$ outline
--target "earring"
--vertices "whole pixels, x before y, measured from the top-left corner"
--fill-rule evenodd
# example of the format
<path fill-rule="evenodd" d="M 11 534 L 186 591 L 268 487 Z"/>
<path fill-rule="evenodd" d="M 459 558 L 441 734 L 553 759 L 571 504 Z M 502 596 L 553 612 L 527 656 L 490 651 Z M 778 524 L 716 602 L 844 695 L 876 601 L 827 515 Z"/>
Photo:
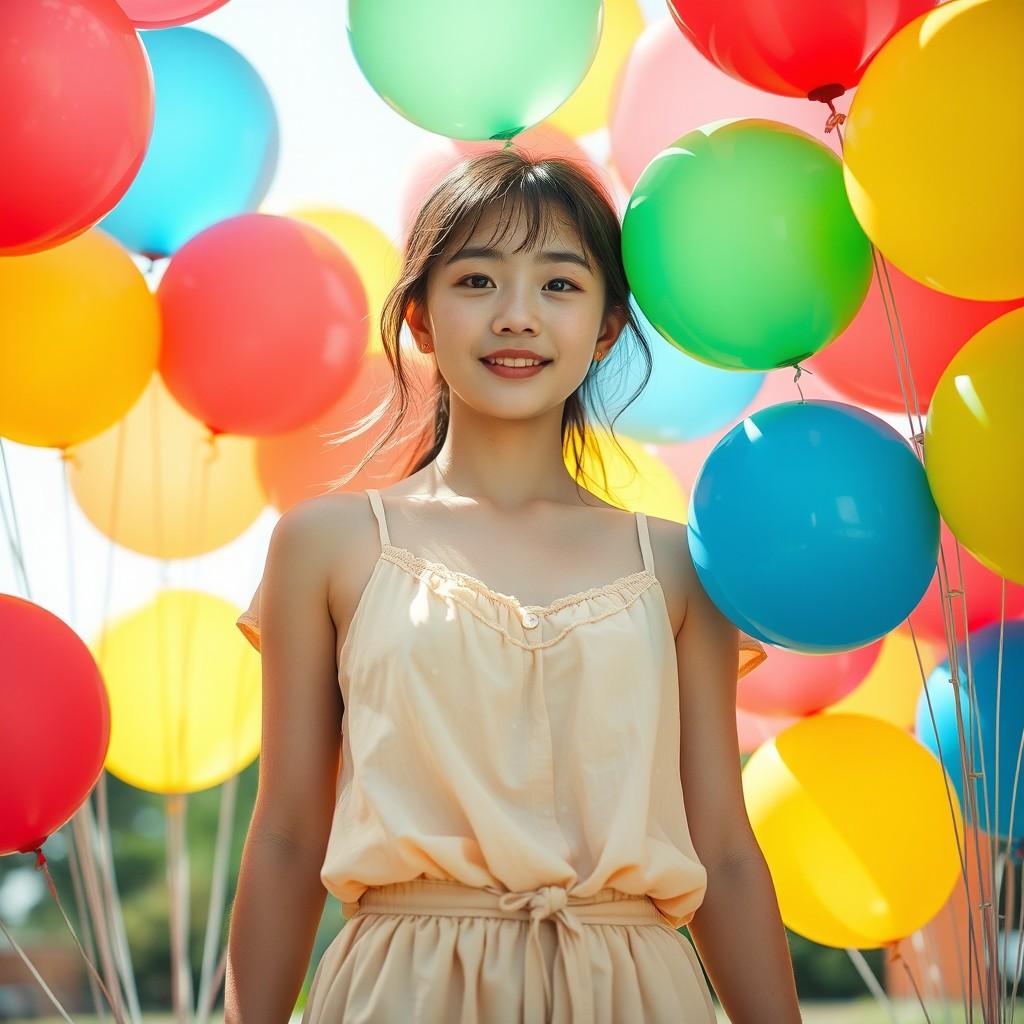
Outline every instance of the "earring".
<path fill-rule="evenodd" d="M 603 353 L 597 352 L 594 356 L 594 361 L 596 362 L 600 361 L 603 357 Z"/>

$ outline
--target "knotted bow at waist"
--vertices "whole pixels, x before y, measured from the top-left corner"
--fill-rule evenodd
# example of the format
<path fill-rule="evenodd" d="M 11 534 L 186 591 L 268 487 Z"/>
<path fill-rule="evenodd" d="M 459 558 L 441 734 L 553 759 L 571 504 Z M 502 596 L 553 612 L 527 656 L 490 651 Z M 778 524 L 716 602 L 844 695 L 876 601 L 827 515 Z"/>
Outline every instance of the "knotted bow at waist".
<path fill-rule="evenodd" d="M 588 924 L 653 925 L 674 932 L 648 897 L 628 895 L 607 888 L 587 897 L 574 896 L 564 886 L 548 885 L 526 891 L 506 891 L 490 887 L 476 888 L 453 882 L 422 878 L 394 885 L 368 888 L 359 902 L 358 913 L 416 913 L 430 915 L 499 917 L 529 922 L 525 960 L 524 995 L 525 1020 L 542 1022 L 551 1018 L 553 993 L 541 938 L 542 921 L 553 922 L 558 951 L 553 970 L 564 970 L 566 990 L 571 1007 L 570 1019 L 576 1024 L 590 1024 L 594 1020 L 593 987 L 584 926 Z"/>

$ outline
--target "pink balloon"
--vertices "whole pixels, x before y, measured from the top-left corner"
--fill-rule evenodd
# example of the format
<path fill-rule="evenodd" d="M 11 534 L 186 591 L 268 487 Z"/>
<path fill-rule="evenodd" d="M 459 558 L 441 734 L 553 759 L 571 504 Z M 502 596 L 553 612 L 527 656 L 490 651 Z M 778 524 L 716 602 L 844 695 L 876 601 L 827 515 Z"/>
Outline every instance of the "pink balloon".
<path fill-rule="evenodd" d="M 773 647 L 769 657 L 758 671 L 739 680 L 737 688 L 737 706 L 754 713 L 764 715 L 801 717 L 816 713 L 840 700 L 855 689 L 864 679 L 878 658 L 882 644 L 881 640 L 858 649 L 829 655 L 809 655 Z"/>
<path fill-rule="evenodd" d="M 182 406 L 215 431 L 251 436 L 273 435 L 300 427 L 327 410 L 353 381 L 368 342 L 368 311 L 365 290 L 349 258 L 327 234 L 307 224 L 285 217 L 254 213 L 227 218 L 200 232 L 174 253 L 157 290 L 163 316 L 164 336 L 159 369 L 168 387 Z"/>
<path fill-rule="evenodd" d="M 407 238 L 417 213 L 424 200 L 441 179 L 462 160 L 469 156 L 505 148 L 505 142 L 488 140 L 479 141 L 444 139 L 414 162 L 408 177 L 401 203 L 403 236 Z M 513 146 L 526 152 L 534 159 L 557 157 L 571 160 L 582 165 L 602 183 L 612 199 L 616 199 L 615 186 L 606 169 L 596 164 L 571 136 L 547 123 L 541 123 L 522 132 L 513 139 Z"/>
<path fill-rule="evenodd" d="M 228 0 L 117 0 L 128 17 L 136 27 L 145 29 L 163 28 L 185 24 L 208 14 L 224 5 Z"/>
<path fill-rule="evenodd" d="M 614 89 L 609 126 L 612 159 L 626 189 L 631 191 L 641 173 L 655 155 L 690 130 L 717 120 L 745 117 L 772 119 L 801 129 L 839 153 L 837 132 L 824 133 L 829 110 L 823 103 L 777 96 L 734 80 L 702 56 L 668 17 L 647 26 L 632 48 Z M 835 102 L 838 112 L 847 111 L 853 94 L 848 93 Z"/>
<path fill-rule="evenodd" d="M 801 719 L 797 718 L 762 716 L 738 708 L 736 713 L 739 750 L 741 754 L 750 754 L 765 742 Z"/>
<path fill-rule="evenodd" d="M 0 146 L 0 257 L 34 254 L 71 240 L 92 227 L 118 203 L 135 178 L 149 145 L 154 115 L 153 81 L 148 59 L 139 37 L 115 0 L 0 0 Z"/>
<path fill-rule="evenodd" d="M 966 605 L 969 632 L 1000 621 L 1002 579 L 976 560 L 961 543 L 960 550 L 960 566 L 963 572 L 963 587 L 966 600 L 953 596 L 952 603 L 956 640 L 957 644 L 964 642 L 963 611 Z M 945 644 L 945 628 L 943 622 L 943 605 L 937 568 L 928 589 L 909 618 L 918 639 Z M 948 585 L 951 590 L 960 589 L 961 576 L 957 561 L 956 540 L 944 520 L 940 520 L 940 545 L 945 558 Z M 1024 616 L 1024 586 L 1006 580 L 1005 617 L 1007 621 Z M 909 634 L 909 629 L 905 624 L 899 627 Z"/>

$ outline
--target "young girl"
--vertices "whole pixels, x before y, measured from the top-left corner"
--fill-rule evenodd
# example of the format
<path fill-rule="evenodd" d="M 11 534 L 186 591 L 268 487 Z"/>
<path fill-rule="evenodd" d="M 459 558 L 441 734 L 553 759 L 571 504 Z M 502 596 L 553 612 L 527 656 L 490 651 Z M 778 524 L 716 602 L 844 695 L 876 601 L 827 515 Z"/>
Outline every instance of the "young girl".
<path fill-rule="evenodd" d="M 564 461 L 571 449 L 578 476 L 595 376 L 627 325 L 650 371 L 650 354 L 630 312 L 616 210 L 600 186 L 570 161 L 530 158 L 510 148 L 461 162 L 428 196 L 409 236 L 403 271 L 381 314 L 382 337 L 395 374 L 390 427 L 344 484 L 390 439 L 410 405 L 399 337 L 403 322 L 436 368 L 436 400 L 412 474 L 384 490 L 329 493 L 287 510 L 274 529 L 260 588 L 238 625 L 262 654 L 264 718 L 258 795 L 244 850 L 230 929 L 226 989 L 227 1024 L 285 1024 L 305 977 L 327 889 L 341 901 L 346 922 L 317 965 L 303 1024 L 527 1022 L 712 1023 L 717 1017 L 694 947 L 676 928 L 687 924 L 725 1010 L 735 1024 L 787 1024 L 800 1019 L 788 949 L 772 882 L 744 811 L 735 715 L 735 681 L 767 656 L 710 603 L 693 568 L 684 525 L 621 510 L 579 486 Z"/>

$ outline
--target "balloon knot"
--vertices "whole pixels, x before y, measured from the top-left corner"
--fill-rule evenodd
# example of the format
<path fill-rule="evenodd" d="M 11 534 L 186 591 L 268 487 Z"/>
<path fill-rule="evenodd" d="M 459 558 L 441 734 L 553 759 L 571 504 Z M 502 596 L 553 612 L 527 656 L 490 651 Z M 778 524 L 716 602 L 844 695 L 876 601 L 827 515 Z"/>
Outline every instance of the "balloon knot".
<path fill-rule="evenodd" d="M 842 125 L 847 119 L 846 115 L 837 111 L 836 110 L 831 100 L 827 102 L 831 112 L 826 121 L 824 132 L 828 133 Z"/>
<path fill-rule="evenodd" d="M 43 852 L 41 847 L 37 847 L 34 852 L 36 853 L 36 869 L 40 870 L 44 868 L 47 862 L 45 855 Z"/>

